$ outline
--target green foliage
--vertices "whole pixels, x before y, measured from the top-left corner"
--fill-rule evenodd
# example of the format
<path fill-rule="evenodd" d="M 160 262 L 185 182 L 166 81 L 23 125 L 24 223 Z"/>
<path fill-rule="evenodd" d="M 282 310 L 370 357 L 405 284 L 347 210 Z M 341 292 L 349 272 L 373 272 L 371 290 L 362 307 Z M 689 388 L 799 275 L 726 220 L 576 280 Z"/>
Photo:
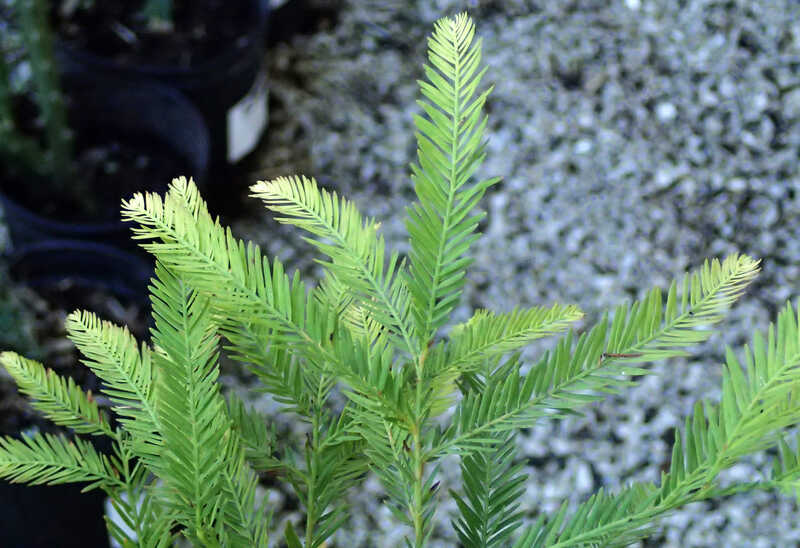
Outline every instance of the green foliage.
<path fill-rule="evenodd" d="M 414 188 L 419 201 L 408 208 L 407 226 L 411 243 L 410 264 L 405 280 L 412 297 L 412 309 L 419 340 L 425 344 L 445 322 L 449 314 L 458 302 L 464 282 L 466 267 L 472 262 L 467 253 L 469 246 L 480 236 L 474 232 L 485 213 L 472 213 L 487 189 L 500 180 L 495 178 L 466 185 L 485 157 L 483 134 L 488 119 L 481 110 L 492 87 L 476 95 L 476 91 L 487 68 L 479 69 L 481 58 L 481 39 L 473 43 L 474 25 L 464 16 L 439 21 L 428 43 L 430 65 L 424 66 L 429 82 L 419 81 L 420 89 L 427 101 L 418 101 L 429 119 L 416 115 L 419 164 L 412 165 Z"/>
<path fill-rule="evenodd" d="M 323 547 L 348 517 L 346 495 L 371 470 L 383 481 L 392 513 L 413 531 L 406 544 L 420 548 L 428 543 L 440 494 L 438 472 L 444 456 L 460 458 L 464 487 L 452 493 L 459 509 L 452 524 L 465 547 L 509 546 L 526 513 L 519 503 L 526 479 L 515 453 L 515 431 L 546 419 L 558 419 L 634 384 L 652 361 L 685 355 L 689 346 L 707 340 L 714 326 L 757 274 L 759 263 L 741 254 L 710 262 L 671 284 L 664 295 L 657 287 L 639 301 L 620 306 L 578 336 L 569 326 L 583 315 L 575 306 L 554 305 L 499 313 L 481 310 L 445 335 L 440 331 L 459 299 L 480 214 L 472 211 L 495 179 L 470 182 L 483 157 L 486 91 L 476 95 L 483 72 L 472 23 L 464 14 L 439 21 L 431 38 L 427 82 L 420 82 L 427 117 L 416 117 L 420 162 L 412 167 L 418 202 L 407 210 L 411 249 L 408 260 L 387 251 L 374 219 L 364 219 L 353 204 L 304 177 L 284 177 L 252 186 L 253 193 L 283 222 L 297 226 L 323 255 L 324 278 L 314 287 L 287 275 L 281 261 L 264 258 L 257 246 L 240 241 L 210 215 L 193 182 L 176 178 L 166 195 L 138 194 L 123 203 L 123 217 L 135 223 L 134 235 L 158 262 L 150 291 L 155 322 L 151 344 L 139 344 L 128 331 L 79 311 L 67 318 L 68 333 L 99 377 L 120 425 L 115 428 L 91 397 L 35 362 L 6 351 L 0 361 L 39 410 L 77 435 L 104 434 L 113 439 L 114 455 L 100 455 L 80 438 L 44 436 L 0 441 L 0 478 L 31 483 L 86 482 L 105 491 L 143 546 L 167 546 L 178 534 L 202 546 L 266 546 L 269 519 L 255 494 L 259 472 L 273 475 L 292 486 L 306 515 L 303 524 L 287 522 L 280 539 L 290 546 Z M 566 502 L 553 516 L 541 515 L 516 538 L 516 546 L 624 546 L 649 534 L 661 516 L 685 504 L 752 488 L 775 488 L 795 494 L 800 479 L 800 455 L 781 436 L 786 428 L 800 420 L 800 325 L 789 305 L 764 337 L 756 333 L 742 365 L 728 348 L 721 403 L 701 402 L 676 434 L 671 466 L 658 483 L 633 484 L 616 493 L 600 491 L 573 509 Z M 268 421 L 219 389 L 219 346 L 257 375 L 266 391 L 310 428 L 303 446 L 279 445 Z M 780 451 L 770 476 L 761 481 L 721 488 L 718 474 L 746 455 L 771 447 Z M 523 368 L 520 351 L 533 340 L 564 332 L 560 342 L 530 367 Z M 124 544 L 134 542 L 117 525 L 109 524 L 110 533 Z M 337 390 L 347 398 L 343 409 L 329 398 Z"/>
<path fill-rule="evenodd" d="M 149 27 L 153 30 L 162 30 L 167 31 L 172 30 L 173 24 L 173 10 L 174 8 L 172 0 L 146 0 L 139 13 L 143 17 L 147 20 Z"/>
<path fill-rule="evenodd" d="M 56 484 L 76 482 L 93 482 L 89 487 L 102 486 L 118 487 L 120 482 L 106 457 L 97 453 L 91 444 L 80 439 L 70 440 L 52 435 L 39 433 L 21 440 L 5 437 L 0 439 L 0 452 L 2 459 L 0 466 L 0 474 L 13 482 L 25 482 L 33 485 L 42 484 Z"/>
<path fill-rule="evenodd" d="M 60 377 L 51 370 L 47 370 L 37 362 L 9 352 L 2 355 L 2 363 L 15 380 L 20 391 L 31 398 L 33 406 L 53 422 L 72 429 L 77 433 L 113 435 L 113 431 L 106 417 L 100 410 L 98 404 L 80 389 L 71 378 Z"/>
<path fill-rule="evenodd" d="M 68 127 L 66 112 L 54 56 L 53 39 L 48 18 L 48 3 L 43 0 L 16 0 L 12 2 L 19 26 L 19 36 L 24 48 L 25 57 L 30 64 L 32 77 L 32 95 L 43 123 L 44 147 L 37 138 L 23 133 L 14 117 L 13 98 L 11 76 L 10 52 L 0 46 L 0 155 L 6 162 L 20 162 L 31 172 L 46 176 L 64 185 L 73 171 L 72 162 L 72 135 Z"/>
<path fill-rule="evenodd" d="M 17 285 L 11 282 L 7 265 L 0 264 L 0 348 L 11 349 L 34 358 L 40 358 L 44 351 L 39 347 L 34 330 L 34 315 L 27 301 L 21 293 Z"/>
<path fill-rule="evenodd" d="M 522 496 L 527 475 L 522 473 L 523 463 L 512 463 L 516 454 L 514 434 L 506 434 L 493 450 L 488 452 L 476 452 L 462 459 L 461 470 L 464 483 L 464 496 L 452 491 L 461 515 L 453 525 L 462 544 L 468 546 L 498 547 L 506 545 L 514 527 L 522 520 L 523 514 L 519 509 L 518 499 Z"/>

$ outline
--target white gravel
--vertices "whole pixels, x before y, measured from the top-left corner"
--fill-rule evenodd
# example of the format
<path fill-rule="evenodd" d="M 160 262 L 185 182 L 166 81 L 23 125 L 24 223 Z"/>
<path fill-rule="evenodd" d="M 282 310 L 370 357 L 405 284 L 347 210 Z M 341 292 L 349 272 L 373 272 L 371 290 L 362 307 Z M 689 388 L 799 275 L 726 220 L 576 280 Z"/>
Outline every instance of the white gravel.
<path fill-rule="evenodd" d="M 602 485 L 612 489 L 632 480 L 656 480 L 667 459 L 674 429 L 699 397 L 718 398 L 724 345 L 744 344 L 755 329 L 765 329 L 787 298 L 795 299 L 800 263 L 800 178 L 800 4 L 791 0 L 759 1 L 577 0 L 560 2 L 412 0 L 358 1 L 345 2 L 338 22 L 329 29 L 298 37 L 270 51 L 271 93 L 275 101 L 270 128 L 270 148 L 255 179 L 302 172 L 354 199 L 365 214 L 381 219 L 388 244 L 405 250 L 404 209 L 413 195 L 408 174 L 415 147 L 412 119 L 427 37 L 436 19 L 468 8 L 476 23 L 490 69 L 485 81 L 497 85 L 489 100 L 488 157 L 479 175 L 504 177 L 481 205 L 488 211 L 462 303 L 452 320 L 465 321 L 474 309 L 575 303 L 588 313 L 585 325 L 591 325 L 604 310 L 700 265 L 704 259 L 741 251 L 763 259 L 763 273 L 722 325 L 721 332 L 689 359 L 654 365 L 656 373 L 626 393 L 588 408 L 585 418 L 536 425 L 519 436 L 520 458 L 529 458 L 526 509 L 551 512 L 565 498 L 578 503 Z M 641 545 L 685 547 L 794 546 L 800 541 L 796 504 L 788 497 L 770 493 L 751 493 L 691 506 L 665 519 L 663 532 Z M 353 522 L 335 538 L 337 547 L 399 547 L 403 531 L 387 513 L 375 510 L 380 486 L 372 480 L 353 496 Z M 239 224 L 235 229 L 302 270 L 312 272 L 311 254 L 292 229 L 263 221 Z M 767 471 L 770 457 L 758 454 L 730 471 L 725 477 L 751 479 Z M 449 501 L 441 506 L 434 546 L 456 546 L 446 515 L 455 506 Z M 458 486 L 457 466 L 446 467 L 445 485 Z M 533 347 L 528 355 L 535 358 L 551 341 Z"/>

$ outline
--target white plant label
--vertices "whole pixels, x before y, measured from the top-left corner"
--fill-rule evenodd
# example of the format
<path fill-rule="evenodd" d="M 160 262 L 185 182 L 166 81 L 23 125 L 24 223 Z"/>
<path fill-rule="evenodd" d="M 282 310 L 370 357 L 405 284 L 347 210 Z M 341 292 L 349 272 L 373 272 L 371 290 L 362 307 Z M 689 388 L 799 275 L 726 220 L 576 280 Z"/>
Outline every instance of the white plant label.
<path fill-rule="evenodd" d="M 259 73 L 253 85 L 246 95 L 229 109 L 227 115 L 227 158 L 229 163 L 235 163 L 254 149 L 267 124 L 268 116 L 268 92 L 266 70 L 262 69 Z"/>

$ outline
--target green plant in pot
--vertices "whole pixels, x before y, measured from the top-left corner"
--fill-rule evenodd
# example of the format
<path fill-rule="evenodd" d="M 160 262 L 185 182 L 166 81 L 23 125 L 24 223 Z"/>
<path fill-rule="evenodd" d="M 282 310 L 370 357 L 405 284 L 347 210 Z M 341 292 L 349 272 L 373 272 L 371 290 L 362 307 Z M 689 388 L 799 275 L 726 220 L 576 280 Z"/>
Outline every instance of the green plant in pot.
<path fill-rule="evenodd" d="M 302 524 L 289 522 L 279 535 L 290 548 L 324 546 L 349 517 L 345 494 L 372 470 L 383 482 L 394 517 L 409 527 L 408 546 L 423 547 L 431 538 L 440 490 L 438 466 L 449 454 L 460 458 L 463 486 L 452 494 L 459 510 L 452 523 L 464 546 L 621 546 L 647 536 L 661 516 L 684 504 L 758 487 L 793 491 L 800 476 L 800 456 L 781 434 L 799 419 L 800 335 L 796 311 L 788 304 L 766 336 L 756 333 L 743 366 L 729 348 L 720 402 L 700 402 L 677 433 L 670 466 L 658 483 L 635 483 L 615 493 L 601 491 L 572 509 L 568 504 L 522 528 L 524 516 L 518 505 L 526 479 L 515 459 L 515 431 L 541 420 L 557 420 L 635 383 L 649 362 L 685 355 L 685 349 L 708 338 L 726 310 L 756 276 L 759 263 L 742 254 L 711 261 L 662 292 L 657 287 L 632 305 L 621 305 L 579 336 L 568 326 L 583 316 L 577 307 L 558 305 L 502 312 L 478 310 L 470 320 L 442 332 L 460 297 L 481 213 L 474 209 L 497 179 L 471 181 L 484 156 L 485 102 L 491 90 L 479 91 L 484 71 L 472 21 L 464 14 L 438 21 L 429 43 L 429 64 L 420 85 L 424 115 L 416 116 L 419 160 L 411 167 L 417 201 L 406 210 L 411 252 L 405 257 L 387 251 L 376 220 L 362 218 L 355 205 L 304 177 L 283 177 L 251 187 L 280 222 L 296 225 L 321 253 L 325 275 L 315 286 L 288 275 L 280 261 L 266 259 L 257 247 L 237 239 L 212 217 L 192 181 L 175 179 L 166 195 L 138 194 L 123 203 L 123 215 L 135 224 L 134 235 L 158 262 L 150 293 L 155 324 L 151 344 L 138 343 L 127 330 L 80 311 L 67 318 L 67 333 L 100 378 L 120 426 L 114 428 L 98 402 L 35 362 L 6 351 L 0 361 L 43 413 L 76 433 L 72 439 L 44 436 L 0 441 L 0 477 L 28 483 L 86 482 L 107 492 L 142 546 L 168 546 L 177 535 L 203 546 L 266 546 L 270 512 L 255 496 L 259 474 L 269 474 L 291 485 L 306 515 Z M 217 384 L 220 345 L 258 376 L 264 389 L 310 429 L 301 447 L 280 446 L 268 421 Z M 717 476 L 742 457 L 772 447 L 780 448 L 774 467 L 762 480 L 721 488 Z M 534 339 L 567 331 L 556 346 L 528 368 L 523 367 L 520 350 Z M 80 435 L 107 435 L 113 440 L 114 454 L 100 455 Z M 110 533 L 124 544 L 136 540 L 112 523 Z M 344 407 L 333 404 L 337 391 L 346 397 Z"/>
<path fill-rule="evenodd" d="M 249 0 L 238 2 L 221 2 L 217 0 L 201 0 L 193 2 L 176 2 L 172 0 L 139 0 L 135 2 L 101 2 L 92 0 L 80 2 L 63 2 L 60 9 L 52 8 L 59 58 L 66 70 L 82 74 L 83 80 L 118 79 L 128 82 L 156 81 L 180 90 L 202 114 L 211 131 L 211 154 L 214 166 L 221 168 L 239 161 L 255 147 L 266 126 L 267 120 L 266 78 L 263 46 L 269 9 L 268 0 Z"/>
<path fill-rule="evenodd" d="M 13 0 L 0 7 L 0 152 L 0 200 L 12 245 L 3 250 L 12 276 L 58 299 L 103 288 L 127 302 L 146 300 L 146 287 L 153 265 L 128 237 L 129 229 L 119 220 L 118 196 L 144 190 L 164 191 L 175 174 L 192 171 L 201 185 L 208 167 L 209 133 L 200 113 L 176 90 L 160 84 L 87 80 L 78 74 L 58 70 L 48 20 L 49 4 L 43 0 Z"/>
<path fill-rule="evenodd" d="M 23 169 L 49 179 L 62 191 L 68 189 L 74 174 L 72 134 L 68 126 L 65 105 L 53 52 L 53 39 L 48 20 L 47 3 L 42 0 L 16 0 L 13 4 L 13 14 L 19 22 L 19 33 L 7 33 L 0 49 L 0 156 L 8 165 L 20 164 Z M 35 137 L 25 134 L 15 114 L 15 87 L 12 78 L 11 51 L 6 50 L 12 37 L 19 38 L 31 70 L 32 95 L 41 120 L 43 143 Z"/>
<path fill-rule="evenodd" d="M 49 21 L 49 4 L 43 0 L 14 0 L 1 15 L 6 30 L 0 45 L 0 156 L 4 161 L 0 176 L 6 213 L 15 243 L 25 243 L 40 236 L 82 240 L 91 238 L 104 244 L 116 239 L 116 231 L 122 232 L 116 205 L 120 191 L 166 189 L 165 182 L 189 168 L 198 171 L 198 182 L 202 184 L 208 164 L 208 136 L 204 121 L 194 107 L 175 89 L 153 83 L 137 83 L 98 79 L 89 82 L 83 74 L 68 71 L 57 61 Z M 44 220 L 16 214 L 20 206 Z M 65 224 L 48 227 L 47 220 Z M 107 175 L 114 175 L 114 184 L 108 184 Z"/>

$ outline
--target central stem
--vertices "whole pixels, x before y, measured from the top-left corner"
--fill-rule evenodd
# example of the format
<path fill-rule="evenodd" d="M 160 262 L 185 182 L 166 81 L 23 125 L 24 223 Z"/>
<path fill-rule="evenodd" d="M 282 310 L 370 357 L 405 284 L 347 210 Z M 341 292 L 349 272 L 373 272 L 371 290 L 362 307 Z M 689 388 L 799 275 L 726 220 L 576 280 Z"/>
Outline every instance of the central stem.
<path fill-rule="evenodd" d="M 425 464 L 422 449 L 422 431 L 424 424 L 424 415 L 422 411 L 423 401 L 423 374 L 426 352 L 423 352 L 415 362 L 416 376 L 415 398 L 414 402 L 415 414 L 414 426 L 411 432 L 412 438 L 412 461 L 414 478 L 412 504 L 411 511 L 415 533 L 415 548 L 423 548 L 425 536 L 424 525 L 424 498 L 423 494 L 424 484 L 424 470 Z"/>
<path fill-rule="evenodd" d="M 412 515 L 415 534 L 415 544 L 416 548 L 422 548 L 424 543 L 425 536 L 423 516 L 424 512 L 423 488 L 424 482 L 424 464 L 421 448 L 421 438 L 418 427 L 413 433 L 413 455 L 414 479 L 412 509 Z"/>
<path fill-rule="evenodd" d="M 312 415 L 312 434 L 311 439 L 306 448 L 308 461 L 307 462 L 309 477 L 308 482 L 307 501 L 306 499 L 307 516 L 305 546 L 309 547 L 313 546 L 314 534 L 314 530 L 316 526 L 316 519 L 318 510 L 315 499 L 317 495 L 316 490 L 316 484 L 318 480 L 318 453 L 320 438 L 320 416 L 322 411 L 321 406 L 316 406 Z"/>

